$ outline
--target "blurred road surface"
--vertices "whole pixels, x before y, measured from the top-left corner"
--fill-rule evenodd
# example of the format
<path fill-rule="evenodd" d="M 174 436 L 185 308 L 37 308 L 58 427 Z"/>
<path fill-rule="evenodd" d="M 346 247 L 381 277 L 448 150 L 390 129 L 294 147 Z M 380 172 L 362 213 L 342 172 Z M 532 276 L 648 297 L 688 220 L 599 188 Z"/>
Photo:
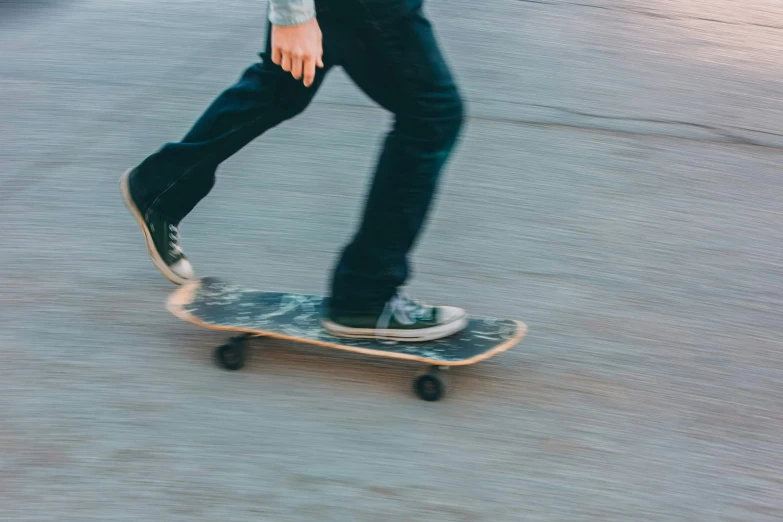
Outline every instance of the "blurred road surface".
<path fill-rule="evenodd" d="M 420 402 L 409 392 L 414 366 L 279 343 L 267 344 L 242 373 L 222 372 L 211 363 L 211 350 L 227 336 L 181 323 L 162 308 L 172 286 L 155 271 L 116 187 L 120 174 L 166 141 L 179 138 L 217 92 L 233 82 L 263 44 L 266 4 L 253 1 L 72 0 L 63 2 L 0 2 L 0 519 L 14 522 L 75 521 L 711 521 L 769 522 L 783 520 L 783 258 L 783 8 L 777 0 L 429 1 L 428 8 L 467 98 L 470 116 L 463 140 L 447 170 L 436 209 L 416 255 L 412 295 L 468 307 L 473 314 L 520 318 L 530 325 L 530 336 L 517 349 L 480 365 L 455 371 L 451 394 L 441 403 Z M 261 288 L 322 293 L 337 251 L 353 231 L 376 153 L 389 119 L 336 70 L 307 113 L 261 138 L 222 166 L 214 193 L 183 223 L 183 241 L 198 272 Z"/>

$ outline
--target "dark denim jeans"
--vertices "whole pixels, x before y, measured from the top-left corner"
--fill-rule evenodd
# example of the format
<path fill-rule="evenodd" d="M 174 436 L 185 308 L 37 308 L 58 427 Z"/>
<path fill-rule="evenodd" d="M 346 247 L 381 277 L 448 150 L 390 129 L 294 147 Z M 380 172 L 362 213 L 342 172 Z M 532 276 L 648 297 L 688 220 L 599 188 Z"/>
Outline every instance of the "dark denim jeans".
<path fill-rule="evenodd" d="M 329 68 L 341 65 L 354 82 L 373 100 L 395 115 L 395 122 L 385 140 L 358 231 L 342 253 L 332 278 L 331 306 L 346 311 L 378 311 L 409 277 L 408 257 L 427 216 L 442 168 L 456 142 L 463 119 L 463 103 L 430 24 L 422 12 L 421 0 L 322 0 L 317 3 L 319 24 L 323 33 L 324 69 L 319 69 L 314 85 L 308 88 L 270 61 L 268 27 L 266 52 L 260 53 L 261 60 L 247 69 L 236 84 L 220 94 L 181 141 L 168 144 L 142 162 L 130 180 L 132 189 L 144 209 L 151 207 L 177 222 L 186 216 L 213 187 L 217 166 L 267 130 L 305 110 Z"/>

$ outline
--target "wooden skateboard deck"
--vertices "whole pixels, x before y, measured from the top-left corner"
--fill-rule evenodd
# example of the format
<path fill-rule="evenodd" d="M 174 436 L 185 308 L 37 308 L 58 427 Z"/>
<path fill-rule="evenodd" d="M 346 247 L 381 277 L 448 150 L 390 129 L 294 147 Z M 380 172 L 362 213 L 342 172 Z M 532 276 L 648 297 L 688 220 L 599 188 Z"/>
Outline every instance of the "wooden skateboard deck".
<path fill-rule="evenodd" d="M 172 293 L 166 306 L 170 312 L 185 321 L 210 329 L 231 331 L 246 334 L 217 349 L 216 354 L 219 363 L 228 369 L 238 369 L 243 366 L 245 356 L 244 339 L 251 336 L 262 336 L 288 340 L 369 355 L 422 362 L 437 368 L 472 364 L 489 358 L 509 349 L 521 341 L 528 329 L 524 323 L 514 320 L 486 318 L 471 318 L 466 328 L 453 336 L 433 341 L 391 343 L 374 339 L 358 339 L 335 337 L 324 330 L 320 324 L 326 298 L 320 296 L 253 290 L 230 284 L 217 278 L 207 277 L 190 282 Z M 417 386 L 425 384 L 420 379 L 438 381 L 434 386 L 443 388 L 443 381 L 434 367 L 430 373 L 417 379 Z"/>

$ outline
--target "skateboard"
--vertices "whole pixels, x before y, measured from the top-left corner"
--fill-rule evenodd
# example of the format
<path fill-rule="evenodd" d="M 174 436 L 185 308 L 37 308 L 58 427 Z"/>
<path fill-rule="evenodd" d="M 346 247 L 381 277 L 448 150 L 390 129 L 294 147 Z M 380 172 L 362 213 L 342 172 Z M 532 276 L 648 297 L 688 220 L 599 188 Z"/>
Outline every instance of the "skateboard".
<path fill-rule="evenodd" d="M 447 338 L 421 342 L 392 342 L 379 339 L 358 339 L 333 336 L 323 329 L 320 322 L 326 299 L 320 296 L 254 290 L 241 287 L 213 277 L 206 277 L 186 283 L 170 295 L 166 308 L 178 318 L 201 327 L 241 333 L 215 350 L 215 361 L 226 370 L 239 370 L 244 366 L 248 353 L 245 342 L 252 337 L 267 337 L 293 341 L 368 355 L 419 362 L 427 365 L 427 370 L 414 379 L 414 391 L 419 398 L 429 401 L 437 401 L 445 395 L 446 387 L 445 370 L 453 366 L 470 365 L 494 356 L 511 348 L 520 342 L 527 332 L 527 326 L 521 321 L 489 318 L 471 318 L 464 330 Z"/>

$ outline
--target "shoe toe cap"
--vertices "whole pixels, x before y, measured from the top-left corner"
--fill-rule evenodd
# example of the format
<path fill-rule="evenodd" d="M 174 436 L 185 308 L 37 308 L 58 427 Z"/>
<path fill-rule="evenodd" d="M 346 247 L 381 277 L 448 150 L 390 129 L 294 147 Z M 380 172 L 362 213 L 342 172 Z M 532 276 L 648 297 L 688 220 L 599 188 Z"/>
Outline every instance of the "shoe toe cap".
<path fill-rule="evenodd" d="M 175 274 L 183 279 L 188 280 L 193 278 L 194 274 L 194 270 L 190 262 L 185 259 L 181 259 L 169 267 Z"/>
<path fill-rule="evenodd" d="M 439 319 L 441 323 L 449 323 L 466 319 L 467 317 L 467 312 L 463 309 L 456 307 L 447 306 L 439 307 Z"/>

